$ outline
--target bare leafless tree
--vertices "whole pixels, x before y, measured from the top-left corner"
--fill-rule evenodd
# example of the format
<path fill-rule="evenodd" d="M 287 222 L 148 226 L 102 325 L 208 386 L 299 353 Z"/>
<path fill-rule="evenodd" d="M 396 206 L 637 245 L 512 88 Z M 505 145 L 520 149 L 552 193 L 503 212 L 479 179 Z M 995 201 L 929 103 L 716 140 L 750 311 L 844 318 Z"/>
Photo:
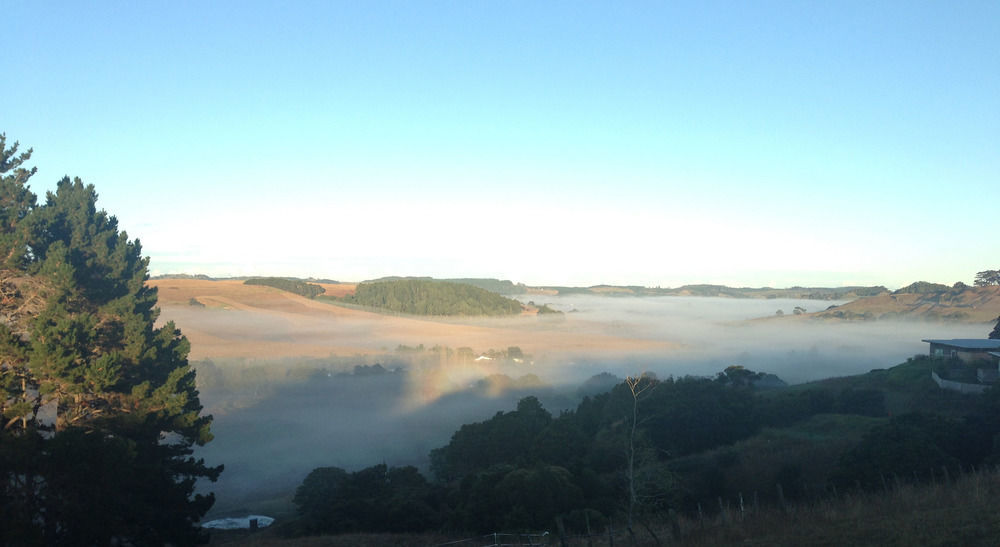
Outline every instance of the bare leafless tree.
<path fill-rule="evenodd" d="M 627 452 L 628 462 L 627 477 L 629 485 L 628 516 L 627 526 L 631 534 L 634 510 L 638 502 L 638 497 L 636 487 L 635 464 L 636 455 L 635 440 L 639 418 L 639 406 L 641 395 L 651 389 L 656 385 L 647 375 L 625 377 L 625 383 L 629 389 L 633 399 L 632 411 Z"/>

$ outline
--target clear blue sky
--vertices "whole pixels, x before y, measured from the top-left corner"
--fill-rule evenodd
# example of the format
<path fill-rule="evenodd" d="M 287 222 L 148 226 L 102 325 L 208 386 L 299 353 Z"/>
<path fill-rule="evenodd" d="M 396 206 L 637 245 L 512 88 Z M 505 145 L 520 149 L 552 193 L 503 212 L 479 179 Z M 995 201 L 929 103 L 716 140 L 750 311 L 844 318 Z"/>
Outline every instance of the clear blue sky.
<path fill-rule="evenodd" d="M 631 283 L 666 287 L 697 281 L 756 286 L 884 284 L 893 288 L 916 280 L 970 283 L 976 271 L 1000 267 L 1000 246 L 995 227 L 1000 184 L 1000 2 L 273 2 L 15 2 L 4 2 L 4 67 L 0 93 L 0 132 L 35 149 L 33 190 L 44 194 L 65 173 L 95 184 L 103 206 L 145 247 L 155 273 L 295 275 L 357 280 L 385 275 L 489 276 L 536 284 Z"/>

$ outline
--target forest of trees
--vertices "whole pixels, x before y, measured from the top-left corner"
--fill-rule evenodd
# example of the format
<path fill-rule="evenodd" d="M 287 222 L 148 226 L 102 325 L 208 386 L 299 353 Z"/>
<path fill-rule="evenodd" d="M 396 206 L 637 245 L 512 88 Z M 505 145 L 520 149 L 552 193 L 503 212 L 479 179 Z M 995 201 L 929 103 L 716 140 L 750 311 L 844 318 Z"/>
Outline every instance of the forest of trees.
<path fill-rule="evenodd" d="M 401 313 L 420 315 L 500 316 L 521 313 L 522 305 L 515 300 L 507 298 L 481 288 L 465 284 L 412 278 L 403 278 L 385 281 L 365 282 L 358 285 L 353 295 L 346 296 L 339 300 L 349 303 Z"/>
<path fill-rule="evenodd" d="M 116 218 L 96 209 L 97 193 L 79 179 L 63 178 L 40 205 L 27 183 L 37 170 L 26 165 L 32 150 L 18 153 L 18 143 L 8 148 L 5 135 L 0 134 L 0 417 L 0 545 L 121 545 L 192 544 L 202 538 L 197 523 L 213 503 L 212 496 L 193 495 L 195 479 L 215 479 L 222 469 L 192 458 L 192 447 L 210 441 L 210 417 L 202 415 L 194 374 L 187 361 L 189 344 L 170 321 L 157 328 L 156 290 L 146 286 L 148 260 L 142 256 L 140 244 L 119 230 Z"/>
<path fill-rule="evenodd" d="M 324 293 L 325 289 L 321 286 L 313 283 L 309 283 L 298 279 L 274 277 L 262 277 L 260 278 L 251 278 L 244 281 L 244 285 L 250 285 L 267 286 L 280 289 L 312 299 Z"/>
<path fill-rule="evenodd" d="M 977 273 L 974 280 L 974 286 L 995 286 L 1000 285 L 1000 270 L 985 270 Z"/>
<path fill-rule="evenodd" d="M 295 498 L 301 518 L 290 528 L 295 533 L 387 532 L 445 530 L 469 533 L 554 529 L 556 517 L 568 531 L 599 530 L 611 522 L 627 527 L 633 509 L 636 525 L 671 510 L 697 512 L 699 505 L 709 509 L 736 484 L 761 484 L 773 498 L 775 484 L 783 484 L 789 500 L 805 495 L 809 474 L 819 471 L 823 489 L 883 489 L 885 478 L 902 475 L 928 481 L 948 467 L 956 474 L 962 468 L 1000 462 L 1000 452 L 993 441 L 1000 432 L 1000 389 L 976 399 L 940 391 L 929 381 L 930 358 L 920 358 L 886 371 L 874 371 L 845 384 L 837 382 L 774 390 L 755 387 L 763 375 L 732 366 L 715 378 L 688 377 L 660 380 L 648 374 L 619 383 L 609 391 L 584 398 L 575 409 L 552 416 L 535 397 L 524 397 L 513 411 L 499 413 L 487 420 L 462 426 L 447 444 L 430 452 L 431 478 L 422 478 L 414 468 L 392 468 L 382 464 L 351 473 L 335 467 L 318 468 L 303 481 Z M 837 423 L 838 418 L 868 429 L 865 435 L 782 445 L 783 457 L 770 453 L 778 447 L 754 454 L 751 443 L 743 452 L 730 448 L 767 428 L 779 430 L 810 422 Z M 904 412 L 889 417 L 887 393 L 897 402 L 905 398 Z M 422 516 L 417 520 L 395 520 L 405 507 Z M 913 412 L 931 400 L 939 414 Z"/>

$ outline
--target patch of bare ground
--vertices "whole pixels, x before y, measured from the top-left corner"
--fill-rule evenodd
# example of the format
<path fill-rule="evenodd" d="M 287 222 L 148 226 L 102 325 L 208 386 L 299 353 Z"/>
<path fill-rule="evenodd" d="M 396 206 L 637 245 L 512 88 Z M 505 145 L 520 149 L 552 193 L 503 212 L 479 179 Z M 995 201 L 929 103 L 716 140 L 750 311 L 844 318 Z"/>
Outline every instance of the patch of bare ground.
<path fill-rule="evenodd" d="M 602 325 L 562 316 L 550 317 L 527 314 L 502 319 L 401 317 L 370 312 L 310 299 L 271 287 L 248 285 L 239 280 L 163 279 L 150 281 L 149 285 L 158 287 L 161 321 L 173 320 L 192 343 L 191 359 L 238 357 L 261 358 L 371 354 L 394 349 L 399 345 L 431 347 L 435 345 L 484 349 L 517 346 L 531 355 L 641 351 L 669 351 L 677 346 L 667 341 L 646 339 L 611 333 Z"/>
<path fill-rule="evenodd" d="M 526 294 L 533 295 L 543 295 L 554 296 L 559 294 L 559 291 L 555 289 L 548 289 L 533 287 L 528 287 L 526 290 Z"/>
<path fill-rule="evenodd" d="M 596 294 L 615 295 L 632 295 L 636 293 L 633 290 L 625 287 L 601 286 L 589 288 L 591 292 Z"/>
<path fill-rule="evenodd" d="M 356 284 L 350 283 L 340 283 L 336 284 L 324 283 L 314 283 L 324 288 L 325 290 L 324 295 L 340 298 L 349 294 L 353 294 L 356 288 Z"/>

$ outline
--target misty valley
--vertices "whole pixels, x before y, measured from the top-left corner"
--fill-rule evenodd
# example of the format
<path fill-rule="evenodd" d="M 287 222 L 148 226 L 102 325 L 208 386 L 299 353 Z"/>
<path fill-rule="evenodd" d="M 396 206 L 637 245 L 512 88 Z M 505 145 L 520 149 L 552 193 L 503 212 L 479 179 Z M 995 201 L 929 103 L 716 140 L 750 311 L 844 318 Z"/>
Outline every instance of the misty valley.
<path fill-rule="evenodd" d="M 1000 118 L 1000 2 L 559 2 L 395 1 L 2 2 L 4 71 L 0 136 L 0 546 L 508 547 L 1000 546 L 1000 298 L 1000 244 L 990 225 L 1000 177 L 996 141 Z"/>
<path fill-rule="evenodd" d="M 202 481 L 199 491 L 215 493 L 216 503 L 205 519 L 263 513 L 288 523 L 286 533 L 401 532 L 530 530 L 554 527 L 554 517 L 577 534 L 631 518 L 626 489 L 627 427 L 633 402 L 647 416 L 639 422 L 640 456 L 645 500 L 634 513 L 648 519 L 675 510 L 688 515 L 719 511 L 716 498 L 756 497 L 759 503 L 776 504 L 775 484 L 782 483 L 785 501 L 812 499 L 833 486 L 870 488 L 871 477 L 847 476 L 840 463 L 875 429 L 897 426 L 888 416 L 924 410 L 937 399 L 952 420 L 974 411 L 975 404 L 940 391 L 930 380 L 931 360 L 925 358 L 928 338 L 985 338 L 984 324 L 918 320 L 848 321 L 802 319 L 794 315 L 822 311 L 845 301 L 773 298 L 759 299 L 682 296 L 611 297 L 586 294 L 552 295 L 518 295 L 562 313 L 560 317 L 458 318 L 423 332 L 422 342 L 412 335 L 381 339 L 364 316 L 341 317 L 328 335 L 358 347 L 357 338 L 376 337 L 381 347 L 353 355 L 255 358 L 244 356 L 208 357 L 195 361 L 201 399 L 213 421 L 214 440 L 196 451 L 196 456 L 226 465 L 217 482 Z M 327 497 L 354 490 L 364 481 L 408 471 L 413 498 L 401 502 L 389 487 L 363 486 L 372 496 L 343 503 L 385 507 L 362 516 L 343 506 L 335 517 Z M 448 346 L 443 332 L 453 328 L 502 329 L 503 340 L 479 336 L 496 347 Z M 517 479 L 520 490 L 549 489 L 544 507 L 534 507 L 504 488 Z M 299 339 L 308 353 L 322 333 L 279 330 L 286 353 Z M 191 315 L 212 311 L 167 305 L 164 313 L 200 329 Z M 261 319 L 233 305 L 226 311 L 228 324 Z M 562 336 L 568 331 L 605 339 L 601 345 L 576 344 Z M 646 382 L 649 391 L 633 399 L 626 388 L 628 377 Z M 469 488 L 502 502 L 485 509 Z M 886 368 L 913 384 L 886 383 Z"/>

